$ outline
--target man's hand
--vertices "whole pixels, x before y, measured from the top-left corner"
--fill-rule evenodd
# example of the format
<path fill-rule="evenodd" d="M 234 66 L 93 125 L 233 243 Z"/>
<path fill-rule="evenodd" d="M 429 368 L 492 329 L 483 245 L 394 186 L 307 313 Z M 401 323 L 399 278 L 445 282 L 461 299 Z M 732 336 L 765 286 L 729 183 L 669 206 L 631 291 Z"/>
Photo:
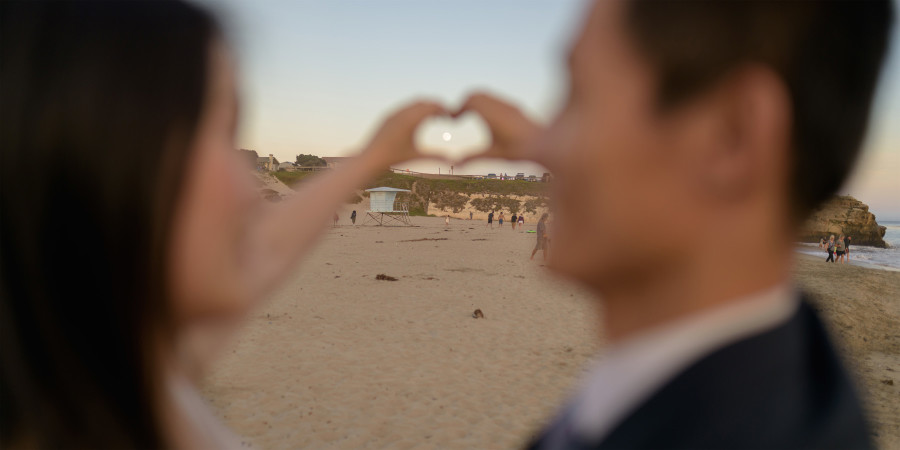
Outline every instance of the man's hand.
<path fill-rule="evenodd" d="M 458 117 L 468 112 L 472 112 L 481 116 L 487 124 L 491 132 L 492 141 L 490 146 L 479 154 L 467 158 L 461 163 L 480 158 L 498 158 L 512 160 L 536 160 L 539 155 L 537 140 L 542 131 L 542 127 L 527 117 L 516 107 L 491 95 L 482 93 L 477 93 L 470 96 L 459 110 L 452 115 Z"/>
<path fill-rule="evenodd" d="M 374 158 L 380 165 L 389 166 L 422 156 L 414 141 L 414 132 L 424 119 L 431 117 L 448 114 L 444 107 L 434 102 L 420 101 L 406 106 L 391 114 L 383 123 L 363 152 L 362 156 Z"/>

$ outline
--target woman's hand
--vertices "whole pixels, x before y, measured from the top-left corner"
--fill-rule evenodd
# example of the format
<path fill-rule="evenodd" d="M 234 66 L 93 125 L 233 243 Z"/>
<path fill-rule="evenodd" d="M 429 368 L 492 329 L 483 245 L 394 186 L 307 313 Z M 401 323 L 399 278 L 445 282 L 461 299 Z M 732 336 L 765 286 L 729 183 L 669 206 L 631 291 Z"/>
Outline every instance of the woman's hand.
<path fill-rule="evenodd" d="M 382 166 L 388 166 L 422 156 L 414 141 L 414 133 L 423 120 L 430 117 L 448 114 L 444 107 L 434 102 L 420 101 L 406 106 L 392 113 L 382 124 L 371 140 L 361 156 L 373 158 Z"/>
<path fill-rule="evenodd" d="M 479 158 L 499 158 L 511 160 L 538 160 L 539 153 L 538 138 L 542 131 L 542 127 L 527 117 L 516 107 L 491 95 L 483 93 L 477 93 L 470 96 L 463 105 L 453 116 L 457 117 L 468 112 L 473 112 L 481 116 L 487 124 L 491 132 L 492 141 L 490 146 L 481 153 L 467 158 L 462 163 Z"/>

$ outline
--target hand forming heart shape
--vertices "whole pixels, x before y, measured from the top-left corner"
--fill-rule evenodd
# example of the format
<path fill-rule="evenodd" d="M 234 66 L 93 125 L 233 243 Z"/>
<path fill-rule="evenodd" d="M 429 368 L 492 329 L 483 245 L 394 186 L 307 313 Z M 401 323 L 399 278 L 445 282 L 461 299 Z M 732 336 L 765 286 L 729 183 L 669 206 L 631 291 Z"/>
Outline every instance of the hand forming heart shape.
<path fill-rule="evenodd" d="M 491 140 L 490 131 L 485 122 L 478 116 L 470 114 L 457 119 L 446 116 L 428 119 L 416 130 L 414 141 L 416 146 L 424 157 L 436 157 L 455 162 L 477 155 L 490 146 Z"/>
<path fill-rule="evenodd" d="M 541 126 L 524 115 L 520 109 L 510 103 L 488 94 L 477 93 L 470 96 L 459 110 L 452 114 L 456 121 L 445 117 L 432 119 L 418 128 L 416 135 L 416 145 L 425 156 L 437 156 L 464 164 L 471 160 L 481 158 L 496 158 L 512 160 L 529 160 L 542 163 L 545 155 L 540 152 Z"/>

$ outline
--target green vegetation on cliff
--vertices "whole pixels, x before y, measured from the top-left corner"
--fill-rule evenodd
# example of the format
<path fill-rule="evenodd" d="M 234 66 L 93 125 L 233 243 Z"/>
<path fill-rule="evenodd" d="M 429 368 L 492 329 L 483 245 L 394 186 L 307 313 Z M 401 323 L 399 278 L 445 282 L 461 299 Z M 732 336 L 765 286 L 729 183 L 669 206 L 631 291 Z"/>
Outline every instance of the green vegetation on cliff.
<path fill-rule="evenodd" d="M 309 154 L 300 154 L 296 156 L 295 163 L 300 166 L 307 167 L 324 167 L 328 164 L 325 160 L 315 155 Z"/>
<path fill-rule="evenodd" d="M 366 189 L 377 187 L 391 187 L 413 191 L 406 200 L 409 204 L 411 215 L 427 215 L 428 204 L 432 204 L 439 209 L 460 213 L 468 207 L 484 212 L 505 210 L 511 213 L 527 212 L 534 213 L 538 207 L 546 206 L 547 184 L 515 180 L 436 179 L 418 177 L 390 172 L 384 172 L 361 188 Z M 290 186 L 310 176 L 314 176 L 318 172 L 276 172 L 272 174 L 286 184 Z M 535 198 L 523 202 L 511 196 L 530 196 Z M 469 199 L 471 195 L 484 195 L 484 198 Z M 403 201 L 402 195 L 398 200 Z"/>
<path fill-rule="evenodd" d="M 410 211 L 411 215 L 427 215 L 430 203 L 439 209 L 460 213 L 469 206 L 478 211 L 484 212 L 505 210 L 511 213 L 520 213 L 523 209 L 522 202 L 511 196 L 530 196 L 544 199 L 547 194 L 547 184 L 519 180 L 514 180 L 435 179 L 385 172 L 367 185 L 365 189 L 384 186 L 411 190 Z M 470 195 L 483 195 L 486 197 L 470 199 Z M 546 200 L 541 200 L 537 203 L 546 204 Z M 534 202 L 529 200 L 531 207 Z"/>
<path fill-rule="evenodd" d="M 298 172 L 278 171 L 272 173 L 276 178 L 286 185 L 290 187 L 296 183 L 303 180 L 308 177 L 320 173 L 311 171 L 307 172 Z"/>
<path fill-rule="evenodd" d="M 532 196 L 546 196 L 547 185 L 543 183 L 528 182 L 523 180 L 507 181 L 485 179 L 481 180 L 469 179 L 431 179 L 389 172 L 385 172 L 370 183 L 365 188 L 379 187 L 384 186 L 411 190 L 414 183 L 418 186 L 427 186 L 435 191 L 445 191 L 471 195 L 470 194 Z"/>

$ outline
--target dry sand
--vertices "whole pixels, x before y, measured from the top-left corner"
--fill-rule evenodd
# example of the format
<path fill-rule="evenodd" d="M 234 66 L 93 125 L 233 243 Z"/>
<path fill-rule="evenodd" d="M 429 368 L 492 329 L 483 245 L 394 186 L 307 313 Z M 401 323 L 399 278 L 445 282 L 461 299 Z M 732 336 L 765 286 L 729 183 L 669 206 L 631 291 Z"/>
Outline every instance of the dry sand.
<path fill-rule="evenodd" d="M 347 212 L 341 214 L 341 227 L 329 228 L 318 248 L 298 268 L 295 275 L 249 322 L 232 349 L 216 365 L 202 391 L 230 427 L 262 448 L 409 448 L 508 448 L 520 446 L 553 414 L 597 348 L 598 335 L 588 294 L 548 276 L 540 261 L 528 261 L 536 235 L 505 227 L 485 228 L 485 222 L 454 219 L 446 231 L 443 218 L 411 218 L 418 227 L 350 227 Z M 398 281 L 376 281 L 378 273 L 396 277 Z M 473 319 L 474 309 L 482 309 L 484 319 Z"/>
<path fill-rule="evenodd" d="M 844 354 L 844 358 L 850 371 L 855 375 L 873 429 L 874 439 L 880 449 L 900 449 L 900 273 L 845 264 L 824 263 L 825 257 L 817 258 L 806 255 L 798 255 L 799 259 L 795 269 L 795 279 L 808 292 L 813 294 L 813 305 L 823 315 L 834 339 Z"/>
<path fill-rule="evenodd" d="M 519 448 L 555 413 L 602 345 L 592 298 L 576 286 L 551 277 L 538 259 L 528 260 L 536 235 L 512 230 L 508 224 L 488 230 L 484 222 L 453 219 L 447 229 L 442 218 L 411 218 L 417 227 L 350 227 L 348 210 L 341 213 L 341 227 L 329 228 L 317 249 L 297 269 L 296 274 L 253 317 L 205 381 L 202 392 L 225 423 L 259 448 Z M 804 257 L 798 266 L 798 280 L 823 296 L 817 305 L 830 318 L 863 382 L 879 443 L 886 449 L 900 446 L 900 399 L 898 319 L 900 315 L 900 274 L 852 267 L 832 267 Z M 376 281 L 378 273 L 396 277 L 397 281 Z M 471 318 L 475 308 L 484 312 L 484 319 Z M 893 379 L 893 387 L 880 382 Z"/>

